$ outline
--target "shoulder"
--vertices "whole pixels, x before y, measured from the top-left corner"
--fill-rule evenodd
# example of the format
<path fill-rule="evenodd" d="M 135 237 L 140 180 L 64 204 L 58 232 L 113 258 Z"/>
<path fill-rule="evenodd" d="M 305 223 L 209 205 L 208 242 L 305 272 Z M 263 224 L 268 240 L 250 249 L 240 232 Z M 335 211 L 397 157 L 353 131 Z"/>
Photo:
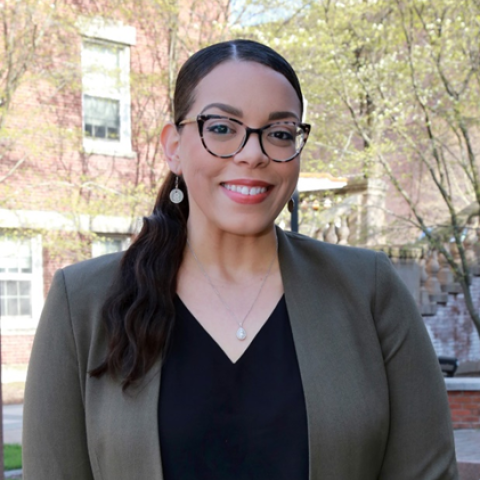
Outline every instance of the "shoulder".
<path fill-rule="evenodd" d="M 100 312 L 114 282 L 118 276 L 123 252 L 107 255 L 84 261 L 62 268 L 55 273 L 48 295 L 46 304 L 53 306 L 65 303 L 72 321 L 82 318 L 81 323 L 85 323 L 85 319 L 100 316 Z"/>
<path fill-rule="evenodd" d="M 87 295 L 91 294 L 97 297 L 106 294 L 118 274 L 121 262 L 124 252 L 119 252 L 98 257 L 80 262 L 66 267 L 57 273 L 63 275 L 66 289 L 68 293 L 82 294 Z"/>
<path fill-rule="evenodd" d="M 321 289 L 328 291 L 334 294 L 340 291 L 357 294 L 361 297 L 365 298 L 374 296 L 381 284 L 390 285 L 398 285 L 399 279 L 390 260 L 384 253 L 355 247 L 336 245 L 323 242 L 295 233 L 278 231 L 279 245 L 279 257 L 285 288 L 299 288 L 295 285 L 301 277 L 301 284 L 303 289 L 308 288 L 313 295 Z M 297 279 L 291 286 L 287 279 Z"/>
<path fill-rule="evenodd" d="M 286 231 L 278 230 L 280 252 L 286 256 L 294 257 L 299 261 L 305 260 L 311 264 L 314 263 L 321 267 L 350 268 L 358 268 L 369 265 L 374 266 L 378 260 L 390 262 L 386 256 L 382 253 L 371 250 L 356 247 L 331 244 L 324 242 L 296 233 Z"/>

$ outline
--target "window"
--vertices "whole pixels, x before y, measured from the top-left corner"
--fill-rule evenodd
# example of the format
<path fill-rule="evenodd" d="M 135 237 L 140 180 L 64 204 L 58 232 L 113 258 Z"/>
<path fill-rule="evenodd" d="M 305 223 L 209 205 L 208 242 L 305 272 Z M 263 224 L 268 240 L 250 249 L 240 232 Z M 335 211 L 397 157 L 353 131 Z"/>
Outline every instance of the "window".
<path fill-rule="evenodd" d="M 82 77 L 83 99 L 83 123 L 84 147 L 87 152 L 105 154 L 131 154 L 131 134 L 129 72 L 130 54 L 128 46 L 100 40 L 84 39 L 82 46 Z"/>
<path fill-rule="evenodd" d="M 40 237 L 21 239 L 5 236 L 0 236 L 0 312 L 3 327 L 3 319 L 24 320 L 37 320 L 43 303 L 43 283 L 41 263 L 41 242 Z"/>
<path fill-rule="evenodd" d="M 0 275 L 4 273 L 5 279 L 0 280 L 0 312 L 5 316 L 31 316 L 31 283 L 29 279 L 23 279 L 32 273 L 32 258 L 30 242 L 26 241 L 15 242 L 7 240 L 3 240 L 0 244 Z M 11 279 L 7 279 L 9 275 Z"/>
<path fill-rule="evenodd" d="M 120 117 L 119 100 L 104 99 L 87 95 L 84 95 L 84 135 L 88 137 L 99 138 L 110 140 L 120 140 Z"/>
<path fill-rule="evenodd" d="M 117 236 L 101 236 L 92 242 L 92 257 L 96 257 L 107 254 L 112 253 L 119 252 L 127 249 L 130 244 L 130 237 L 115 235 Z"/>

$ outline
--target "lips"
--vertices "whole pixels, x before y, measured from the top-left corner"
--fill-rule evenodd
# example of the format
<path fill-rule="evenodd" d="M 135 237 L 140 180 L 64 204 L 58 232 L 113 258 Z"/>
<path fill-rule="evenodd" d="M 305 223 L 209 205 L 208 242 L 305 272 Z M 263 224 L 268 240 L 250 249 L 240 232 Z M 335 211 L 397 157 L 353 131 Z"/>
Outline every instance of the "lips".
<path fill-rule="evenodd" d="M 223 188 L 226 195 L 233 201 L 240 204 L 249 205 L 257 204 L 263 202 L 270 194 L 273 188 L 273 185 L 263 181 L 251 179 L 237 179 L 227 182 L 222 182 L 221 185 Z"/>
<path fill-rule="evenodd" d="M 222 184 L 227 190 L 245 195 L 256 195 L 267 192 L 267 187 L 263 186 L 258 186 L 250 187 L 245 185 L 227 184 Z"/>

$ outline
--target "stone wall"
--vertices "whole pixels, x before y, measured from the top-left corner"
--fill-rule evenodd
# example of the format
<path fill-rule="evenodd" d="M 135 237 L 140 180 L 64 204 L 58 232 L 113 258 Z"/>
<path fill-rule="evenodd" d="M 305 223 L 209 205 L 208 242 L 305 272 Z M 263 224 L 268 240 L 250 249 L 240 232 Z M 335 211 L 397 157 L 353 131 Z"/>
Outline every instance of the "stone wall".
<path fill-rule="evenodd" d="M 424 321 L 433 343 L 435 350 L 439 356 L 451 356 L 456 357 L 459 361 L 459 368 L 458 373 L 473 371 L 480 371 L 480 337 L 474 326 L 466 307 L 463 294 L 449 294 L 445 304 L 439 304 L 435 315 L 423 316 Z M 480 277 L 473 277 L 471 289 L 476 307 L 480 309 Z"/>

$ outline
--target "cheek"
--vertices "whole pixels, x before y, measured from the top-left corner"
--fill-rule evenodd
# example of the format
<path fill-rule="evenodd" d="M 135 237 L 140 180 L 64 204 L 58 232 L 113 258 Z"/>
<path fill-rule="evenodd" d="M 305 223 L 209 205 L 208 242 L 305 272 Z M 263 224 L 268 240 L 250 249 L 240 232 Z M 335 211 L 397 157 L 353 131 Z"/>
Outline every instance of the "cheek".
<path fill-rule="evenodd" d="M 195 196 L 203 195 L 207 195 L 213 191 L 218 185 L 220 178 L 221 169 L 215 160 L 207 157 L 197 151 L 192 152 L 193 156 L 187 159 L 185 156 L 183 163 L 183 177 L 186 183 L 188 191 L 194 193 Z"/>
<path fill-rule="evenodd" d="M 300 171 L 300 161 L 298 160 L 292 160 L 291 165 L 287 165 L 288 167 L 288 172 L 285 172 L 286 177 L 288 177 L 288 179 L 286 183 L 288 183 L 289 187 L 292 192 L 292 194 L 297 185 Z"/>
<path fill-rule="evenodd" d="M 179 143 L 178 152 L 178 159 L 183 171 L 190 169 L 200 160 L 203 155 L 204 149 L 196 130 L 193 132 L 182 132 Z"/>

